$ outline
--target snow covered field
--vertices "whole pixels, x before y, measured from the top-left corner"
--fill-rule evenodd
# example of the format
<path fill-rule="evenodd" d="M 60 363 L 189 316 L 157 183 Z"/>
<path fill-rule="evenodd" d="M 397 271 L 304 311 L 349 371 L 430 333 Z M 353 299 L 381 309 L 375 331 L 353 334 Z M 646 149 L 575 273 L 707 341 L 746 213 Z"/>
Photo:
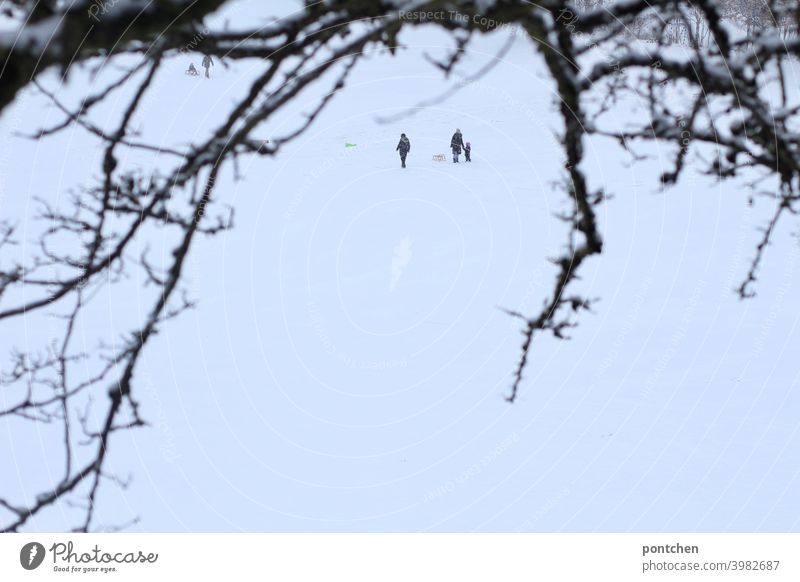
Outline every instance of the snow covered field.
<path fill-rule="evenodd" d="M 104 488 L 97 522 L 113 524 L 141 516 L 133 531 L 791 531 L 800 526 L 798 312 L 792 299 L 800 292 L 799 251 L 789 223 L 784 223 L 762 269 L 757 298 L 741 303 L 732 291 L 744 276 L 768 208 L 748 205 L 742 184 L 720 184 L 694 175 L 664 193 L 657 187 L 663 159 L 636 163 L 610 141 L 591 142 L 589 177 L 615 197 L 603 206 L 604 253 L 583 270 L 582 293 L 600 299 L 593 313 L 582 315 L 570 342 L 537 337 L 518 402 L 505 402 L 521 344 L 520 325 L 500 308 L 533 313 L 551 290 L 554 268 L 546 261 L 563 246 L 566 227 L 552 216 L 566 208 L 563 192 L 555 186 L 563 164 L 556 146 L 559 121 L 541 62 L 522 37 L 492 72 L 444 101 L 396 118 L 453 85 L 423 59 L 423 52 L 442 53 L 443 35 L 422 27 L 402 38 L 410 47 L 397 56 L 373 54 L 310 130 L 273 160 L 242 159 L 240 182 L 227 172 L 217 186 L 217 202 L 235 207 L 236 228 L 198 242 L 190 259 L 189 287 L 199 306 L 166 326 L 147 348 L 137 387 L 150 427 L 115 436 L 112 469 L 134 477 L 128 489 Z M 61 119 L 41 95 L 28 91 L 0 121 L 1 213 L 26 224 L 34 214 L 33 195 L 54 201 L 98 171 L 98 144 L 80 128 L 39 143 L 11 136 Z M 163 145 L 196 141 L 223 115 L 254 73 L 238 65 L 215 64 L 211 81 L 182 74 L 194 55 L 174 60 L 171 75 L 159 75 L 139 122 L 143 140 Z M 0 425 L 8 445 L 0 448 L 0 489 L 12 496 L 26 491 L 26 482 L 61 470 L 34 427 Z M 87 344 L 122 333 L 129 315 L 145 308 L 134 281 L 113 286 L 95 318 L 80 327 Z M 473 163 L 434 162 L 458 126 L 473 146 Z M 47 328 L 18 322 L 0 340 L 3 353 L 47 336 Z M 504 31 L 482 38 L 463 65 L 464 72 L 479 69 L 508 37 Z M 279 134 L 315 102 L 310 98 L 270 125 L 263 139 Z M 39 529 L 59 530 L 69 526 L 67 507 L 34 522 Z M 407 169 L 401 169 L 395 149 L 401 131 L 412 140 Z M 59 93 L 67 101 L 82 95 L 82 73 Z M 119 114 L 112 103 L 94 116 L 101 125 Z M 125 163 L 146 168 L 157 162 L 139 153 Z M 153 255 L 170 253 L 173 247 L 153 245 Z"/>

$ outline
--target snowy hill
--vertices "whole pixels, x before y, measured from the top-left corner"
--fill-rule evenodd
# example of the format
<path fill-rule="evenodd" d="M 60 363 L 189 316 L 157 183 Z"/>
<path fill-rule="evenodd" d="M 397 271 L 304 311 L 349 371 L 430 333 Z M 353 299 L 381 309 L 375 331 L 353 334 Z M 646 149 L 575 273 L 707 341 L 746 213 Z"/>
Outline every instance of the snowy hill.
<path fill-rule="evenodd" d="M 550 289 L 554 271 L 546 260 L 564 244 L 565 226 L 552 216 L 565 208 L 564 194 L 553 184 L 561 177 L 552 90 L 523 38 L 497 68 L 448 99 L 394 119 L 453 86 L 423 60 L 423 52 L 441 53 L 443 37 L 423 27 L 403 39 L 410 47 L 397 57 L 373 54 L 314 126 L 273 160 L 243 159 L 240 182 L 225 174 L 216 201 L 236 208 L 236 229 L 199 242 L 190 261 L 189 285 L 199 307 L 166 326 L 147 351 L 139 380 L 144 414 L 153 426 L 120 436 L 112 468 L 135 477 L 128 490 L 105 489 L 100 522 L 116 523 L 141 514 L 140 530 L 396 531 L 797 530 L 799 457 L 798 313 L 789 299 L 800 290 L 796 252 L 786 228 L 764 266 L 757 299 L 740 303 L 731 291 L 746 271 L 764 213 L 733 184 L 719 185 L 700 175 L 659 193 L 660 157 L 633 165 L 612 142 L 592 142 L 589 177 L 615 196 L 603 208 L 604 254 L 584 270 L 581 291 L 601 299 L 593 313 L 583 315 L 569 342 L 538 338 L 517 404 L 505 402 L 520 346 L 519 324 L 500 309 L 535 312 Z M 182 73 L 194 56 L 175 60 L 172 75 L 158 77 L 140 122 L 141 139 L 160 144 L 187 143 L 204 135 L 246 85 L 252 71 L 217 63 L 209 80 Z M 93 138 L 79 129 L 39 144 L 15 138 L 6 165 L 2 213 L 30 221 L 34 194 L 56 200 L 97 166 L 99 151 Z M 84 326 L 86 342 L 123 332 L 127 313 L 142 309 L 135 280 L 127 291 L 111 289 L 104 313 Z M 2 490 L 25 491 L 25 477 L 38 466 L 54 471 L 34 432 L 12 438 L 31 444 L 0 452 L 0 465 L 18 467 L 19 478 L 2 477 Z M 41 120 L 45 99 L 29 91 L 4 119 L 2 142 L 33 118 L 45 126 L 60 118 L 52 107 Z M 436 162 L 457 126 L 473 146 L 473 163 Z M 465 73 L 480 68 L 506 38 L 498 33 L 485 37 L 462 65 Z M 264 140 L 293 125 L 313 98 L 264 128 Z M 395 146 L 402 131 L 412 140 L 407 169 L 401 169 Z M 0 342 L 6 351 L 46 330 L 22 330 Z M 68 524 L 67 515 L 49 515 L 37 527 L 56 531 Z M 77 75 L 62 95 L 75 100 L 83 87 Z M 144 168 L 157 162 L 140 154 L 125 161 Z M 113 111 L 114 101 L 94 116 L 101 125 Z"/>

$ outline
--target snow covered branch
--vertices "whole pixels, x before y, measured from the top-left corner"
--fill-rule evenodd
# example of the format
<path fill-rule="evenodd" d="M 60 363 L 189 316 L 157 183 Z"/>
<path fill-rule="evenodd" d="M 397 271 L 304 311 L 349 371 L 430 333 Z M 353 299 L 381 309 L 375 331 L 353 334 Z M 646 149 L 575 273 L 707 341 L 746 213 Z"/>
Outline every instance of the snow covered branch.
<path fill-rule="evenodd" d="M 523 341 L 508 400 L 517 400 L 537 337 L 546 333 L 561 339 L 593 301 L 577 291 L 581 265 L 604 249 L 596 209 L 608 198 L 602 184 L 591 184 L 583 168 L 587 139 L 612 139 L 631 152 L 639 142 L 662 142 L 675 149 L 674 166 L 661 177 L 665 186 L 677 183 L 689 167 L 698 167 L 723 180 L 754 168 L 775 183 L 774 211 L 739 293 L 751 297 L 760 264 L 780 218 L 800 212 L 800 106 L 783 73 L 783 59 L 800 57 L 800 41 L 785 31 L 797 28 L 797 13 L 778 1 L 765 3 L 766 15 L 744 17 L 733 9 L 737 2 L 653 0 L 586 1 L 438 0 L 333 1 L 308 4 L 290 18 L 240 31 L 207 29 L 207 20 L 229 0 L 94 1 L 16 0 L 6 16 L 18 24 L 15 31 L 0 33 L 0 117 L 25 86 L 38 87 L 64 117 L 59 123 L 30 132 L 31 139 L 47 139 L 74 125 L 94 136 L 104 148 L 97 179 L 70 196 L 66 210 L 40 201 L 42 230 L 32 258 L 0 263 L 0 323 L 41 313 L 60 318 L 59 336 L 36 351 L 12 353 L 10 363 L 0 376 L 5 405 L 0 418 L 58 426 L 56 442 L 65 459 L 62 475 L 21 499 L 0 498 L 0 530 L 17 531 L 46 509 L 79 500 L 82 513 L 75 530 L 92 530 L 102 483 L 126 484 L 108 470 L 115 433 L 146 425 L 134 379 L 146 345 L 165 323 L 193 305 L 181 281 L 196 235 L 212 236 L 232 227 L 232 210 L 217 210 L 217 179 L 244 155 L 271 156 L 308 129 L 346 84 L 351 73 L 370 46 L 396 51 L 401 30 L 423 22 L 402 15 L 415 12 L 456 11 L 465 18 L 431 20 L 454 36 L 455 48 L 450 57 L 433 63 L 445 76 L 457 68 L 473 37 L 510 24 L 528 32 L 531 58 L 543 58 L 558 99 L 566 212 L 567 237 L 562 254 L 554 258 L 555 278 L 537 313 L 508 312 L 522 321 Z M 257 62 L 257 75 L 209 136 L 194 143 L 165 147 L 140 141 L 132 125 L 166 61 L 187 48 L 220 58 Z M 90 350 L 75 344 L 75 324 L 104 288 L 131 275 L 134 270 L 152 291 L 148 312 L 115 343 Z M 76 66 L 106 67 L 125 56 L 125 71 L 113 84 L 89 90 L 77 106 L 66 102 L 37 75 L 44 70 L 60 68 L 66 78 Z M 315 84 L 326 88 L 293 127 L 263 143 L 257 129 L 299 99 Z M 628 91 L 641 97 L 648 115 L 638 123 L 615 124 L 612 115 L 618 96 Z M 146 173 L 124 170 L 120 153 L 129 148 L 158 153 L 166 164 Z M 134 89 L 115 121 L 106 127 L 91 115 L 123 86 Z M 155 229 L 169 231 L 172 253 L 163 263 L 153 262 L 145 249 Z M 19 242 L 17 226 L 0 220 L 0 251 L 5 254 Z M 705 162 L 691 152 L 706 147 L 716 154 Z M 731 24 L 745 21 L 745 34 Z"/>

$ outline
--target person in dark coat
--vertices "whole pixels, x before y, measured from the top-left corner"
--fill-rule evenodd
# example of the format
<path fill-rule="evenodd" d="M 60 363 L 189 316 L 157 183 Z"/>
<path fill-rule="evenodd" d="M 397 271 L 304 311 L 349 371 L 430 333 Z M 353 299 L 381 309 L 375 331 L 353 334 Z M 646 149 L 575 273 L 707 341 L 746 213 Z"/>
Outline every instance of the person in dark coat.
<path fill-rule="evenodd" d="M 462 135 L 460 129 L 456 129 L 456 131 L 451 139 L 451 147 L 453 154 L 453 162 L 458 164 L 459 160 L 458 157 L 461 152 L 461 150 L 464 146 Z"/>
<path fill-rule="evenodd" d="M 471 162 L 471 146 L 470 142 L 466 142 L 464 147 L 464 151 L 466 160 L 466 162 Z"/>
<path fill-rule="evenodd" d="M 210 78 L 209 69 L 213 65 L 213 61 L 209 55 L 204 55 L 204 57 L 202 61 L 202 65 L 205 69 L 205 76 L 206 78 Z"/>
<path fill-rule="evenodd" d="M 399 151 L 401 162 L 401 167 L 404 168 L 406 167 L 406 157 L 410 150 L 410 141 L 407 137 L 405 133 L 401 133 L 400 140 L 396 148 L 396 151 Z"/>

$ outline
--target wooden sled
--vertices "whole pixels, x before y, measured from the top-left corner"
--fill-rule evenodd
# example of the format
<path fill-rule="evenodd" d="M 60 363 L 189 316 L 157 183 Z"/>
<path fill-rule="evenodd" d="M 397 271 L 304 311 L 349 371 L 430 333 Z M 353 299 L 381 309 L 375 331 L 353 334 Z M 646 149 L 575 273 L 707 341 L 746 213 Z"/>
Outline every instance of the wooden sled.
<path fill-rule="evenodd" d="M 441 162 L 445 161 L 445 155 L 443 154 L 434 154 L 432 158 L 433 161 L 441 161 Z"/>

